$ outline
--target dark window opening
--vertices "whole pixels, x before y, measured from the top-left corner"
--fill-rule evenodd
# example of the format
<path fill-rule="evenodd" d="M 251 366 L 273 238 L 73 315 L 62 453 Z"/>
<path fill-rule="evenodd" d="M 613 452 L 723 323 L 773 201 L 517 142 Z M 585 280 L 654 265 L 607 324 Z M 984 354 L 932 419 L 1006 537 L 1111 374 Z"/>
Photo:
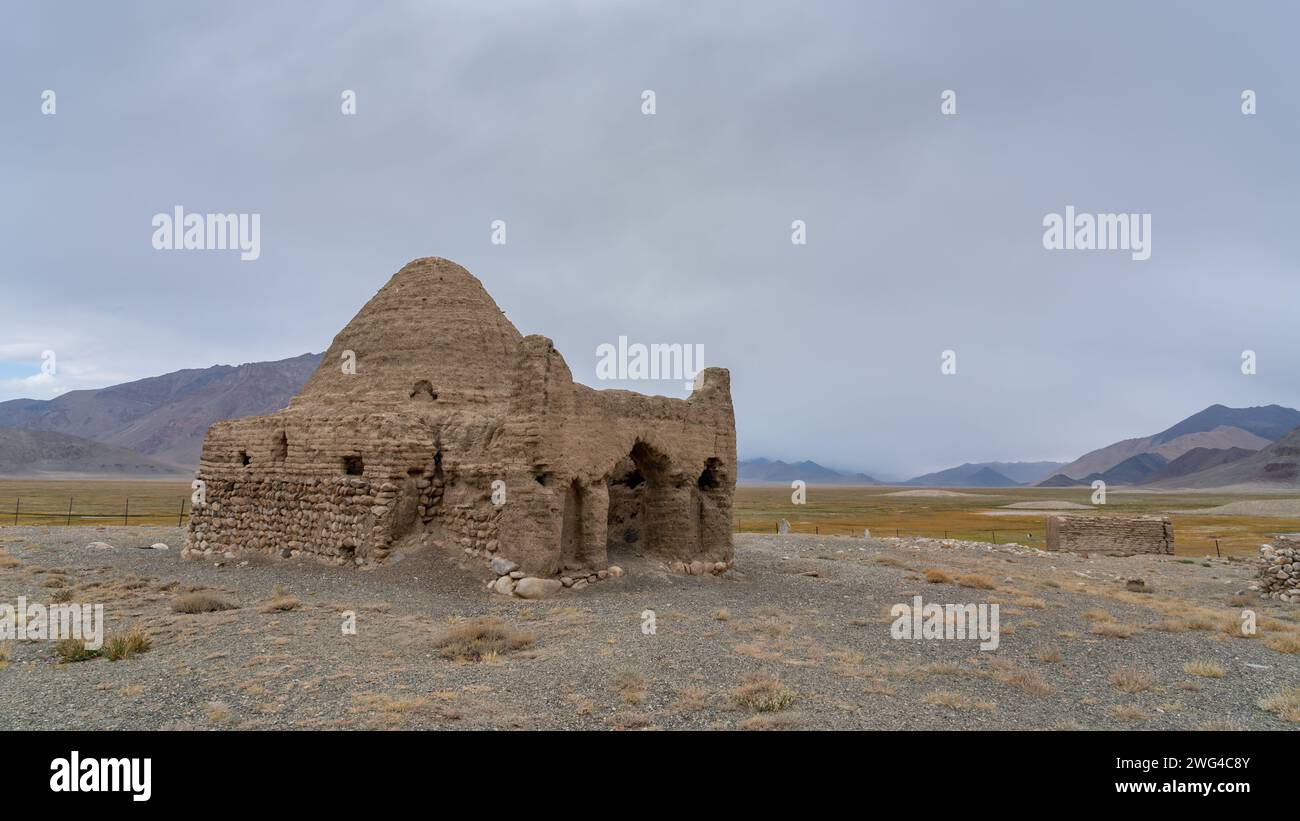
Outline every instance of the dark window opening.
<path fill-rule="evenodd" d="M 364 472 L 364 465 L 362 457 L 357 455 L 350 455 L 343 457 L 343 464 L 345 475 L 361 476 Z"/>
<path fill-rule="evenodd" d="M 535 480 L 539 485 L 546 486 L 546 478 L 545 474 L 541 473 L 537 473 L 533 475 Z"/>
<path fill-rule="evenodd" d="M 238 458 L 241 465 L 246 467 L 251 464 L 251 458 L 249 454 L 245 451 L 241 450 L 238 455 Z"/>
<path fill-rule="evenodd" d="M 700 490 L 712 490 L 720 487 L 721 483 L 718 473 L 721 465 L 720 460 L 711 457 L 707 460 L 704 468 L 698 479 L 697 484 Z"/>
<path fill-rule="evenodd" d="M 275 461 L 283 461 L 287 458 L 288 448 L 288 442 L 285 432 L 280 431 L 277 435 L 273 443 L 272 452 L 272 456 Z"/>
<path fill-rule="evenodd" d="M 410 398 L 414 399 L 423 396 L 427 396 L 430 401 L 437 400 L 438 396 L 431 383 L 427 380 L 420 380 L 415 383 L 410 393 Z"/>

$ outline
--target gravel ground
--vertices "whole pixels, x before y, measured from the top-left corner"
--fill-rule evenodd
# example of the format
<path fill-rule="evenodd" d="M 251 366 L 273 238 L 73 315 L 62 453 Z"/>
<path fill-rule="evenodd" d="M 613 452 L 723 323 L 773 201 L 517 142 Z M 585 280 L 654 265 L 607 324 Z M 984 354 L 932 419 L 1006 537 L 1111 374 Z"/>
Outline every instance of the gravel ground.
<path fill-rule="evenodd" d="M 1248 562 L 1141 556 L 1095 558 L 939 540 L 736 534 L 736 568 L 721 577 L 679 576 L 644 556 L 617 556 L 626 575 L 537 603 L 487 594 L 485 571 L 460 566 L 430 549 L 369 572 L 257 555 L 216 562 L 180 559 L 181 531 L 172 528 L 4 527 L 0 540 L 0 604 L 15 604 L 18 596 L 47 604 L 60 589 L 74 602 L 103 603 L 109 635 L 139 625 L 152 639 L 149 651 L 127 659 L 60 663 L 52 641 L 1 641 L 0 729 L 319 728 L 556 729 L 644 728 L 863 729 L 1297 729 L 1298 725 L 1258 703 L 1300 683 L 1300 655 L 1275 649 L 1300 640 L 1300 609 L 1244 596 L 1254 568 Z M 1001 613 L 1001 646 L 985 653 L 971 640 L 899 640 L 891 638 L 888 608 L 918 595 L 937 603 L 998 603 Z M 444 659 L 434 646 L 441 635 L 483 615 L 497 617 L 534 641 L 521 649 L 479 662 Z M 193 615 L 172 612 L 174 597 L 193 590 L 212 592 L 238 607 Z M 1257 611 L 1261 632 L 1249 640 L 1231 630 L 1244 606 Z M 1217 665 L 1221 678 L 1188 674 L 1183 665 L 1197 660 Z M 267 611 L 278 589 L 299 602 L 291 611 Z M 1127 639 L 1092 633 L 1102 622 L 1135 630 Z M 932 568 L 973 583 L 928 582 L 920 572 Z M 357 635 L 343 635 L 343 611 L 355 611 Z M 1132 693 L 1112 682 L 1115 671 L 1130 673 Z M 1148 593 L 1126 591 L 1125 581 L 1143 578 Z M 655 633 L 644 633 L 645 611 L 654 611 Z M 169 551 L 139 549 L 161 540 Z M 87 547 L 99 539 L 114 549 Z"/>

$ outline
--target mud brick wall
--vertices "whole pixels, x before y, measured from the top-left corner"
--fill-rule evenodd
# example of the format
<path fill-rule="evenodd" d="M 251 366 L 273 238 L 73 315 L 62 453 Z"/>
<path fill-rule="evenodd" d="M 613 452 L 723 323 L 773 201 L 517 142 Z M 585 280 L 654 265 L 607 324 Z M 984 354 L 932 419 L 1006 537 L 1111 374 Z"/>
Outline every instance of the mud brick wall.
<path fill-rule="evenodd" d="M 1049 516 L 1047 520 L 1047 550 L 1116 554 L 1156 553 L 1169 554 L 1173 552 L 1174 539 L 1172 525 L 1168 519 L 1152 517 L 1092 516 Z"/>

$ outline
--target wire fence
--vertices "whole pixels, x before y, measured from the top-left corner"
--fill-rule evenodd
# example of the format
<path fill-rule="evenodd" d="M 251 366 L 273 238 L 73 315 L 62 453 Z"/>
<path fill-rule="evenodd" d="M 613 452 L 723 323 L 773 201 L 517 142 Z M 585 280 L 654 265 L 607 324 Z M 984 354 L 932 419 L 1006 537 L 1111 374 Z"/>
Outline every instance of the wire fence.
<path fill-rule="evenodd" d="M 157 498 L 137 499 L 133 510 L 131 498 L 125 496 L 120 503 L 77 501 L 75 497 L 69 497 L 66 509 L 52 510 L 49 498 L 29 499 L 26 508 L 22 497 L 17 497 L 11 507 L 7 504 L 0 512 L 0 525 L 7 526 L 29 525 L 153 525 L 174 524 L 178 527 L 183 527 L 190 515 L 188 497 L 179 497 L 169 511 L 166 503 Z"/>
<path fill-rule="evenodd" d="M 994 543 L 999 544 L 1011 542 L 1023 544 L 1045 543 L 1045 533 L 1041 531 L 1037 533 L 1018 528 L 960 529 L 953 530 L 897 528 L 890 527 L 870 528 L 863 526 L 826 523 L 791 523 L 789 532 L 794 534 L 855 536 L 862 537 L 867 529 L 873 538 L 890 537 L 899 538 L 906 537 Z M 734 532 L 743 533 L 780 533 L 780 521 L 775 521 L 770 525 L 751 521 L 738 524 Z"/>
<path fill-rule="evenodd" d="M 1033 547 L 1046 548 L 1046 531 L 1028 531 L 1018 528 L 958 529 L 953 530 L 896 528 L 890 527 L 870 528 L 865 526 L 824 523 L 791 522 L 789 533 L 808 535 L 831 535 L 864 537 L 864 531 L 869 531 L 872 538 L 923 538 L 997 544 L 1013 543 Z M 1194 543 L 1185 538 L 1175 540 L 1176 554 L 1187 556 L 1220 556 L 1242 553 L 1227 545 L 1221 545 L 1219 538 L 1212 538 L 1207 541 Z M 763 522 L 748 521 L 737 525 L 733 533 L 780 533 L 780 521 L 775 519 L 770 526 Z"/>

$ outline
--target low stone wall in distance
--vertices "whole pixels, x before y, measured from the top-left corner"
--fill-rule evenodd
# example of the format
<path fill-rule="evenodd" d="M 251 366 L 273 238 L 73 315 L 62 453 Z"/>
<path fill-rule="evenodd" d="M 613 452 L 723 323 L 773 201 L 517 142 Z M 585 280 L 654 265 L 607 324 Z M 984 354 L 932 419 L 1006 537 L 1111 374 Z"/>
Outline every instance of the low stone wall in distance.
<path fill-rule="evenodd" d="M 1144 553 L 1169 554 L 1173 552 L 1174 538 L 1172 525 L 1168 519 L 1155 517 L 1095 516 L 1049 516 L 1047 520 L 1047 549 L 1054 551 L 1082 552 L 1112 554 L 1135 554 Z"/>

